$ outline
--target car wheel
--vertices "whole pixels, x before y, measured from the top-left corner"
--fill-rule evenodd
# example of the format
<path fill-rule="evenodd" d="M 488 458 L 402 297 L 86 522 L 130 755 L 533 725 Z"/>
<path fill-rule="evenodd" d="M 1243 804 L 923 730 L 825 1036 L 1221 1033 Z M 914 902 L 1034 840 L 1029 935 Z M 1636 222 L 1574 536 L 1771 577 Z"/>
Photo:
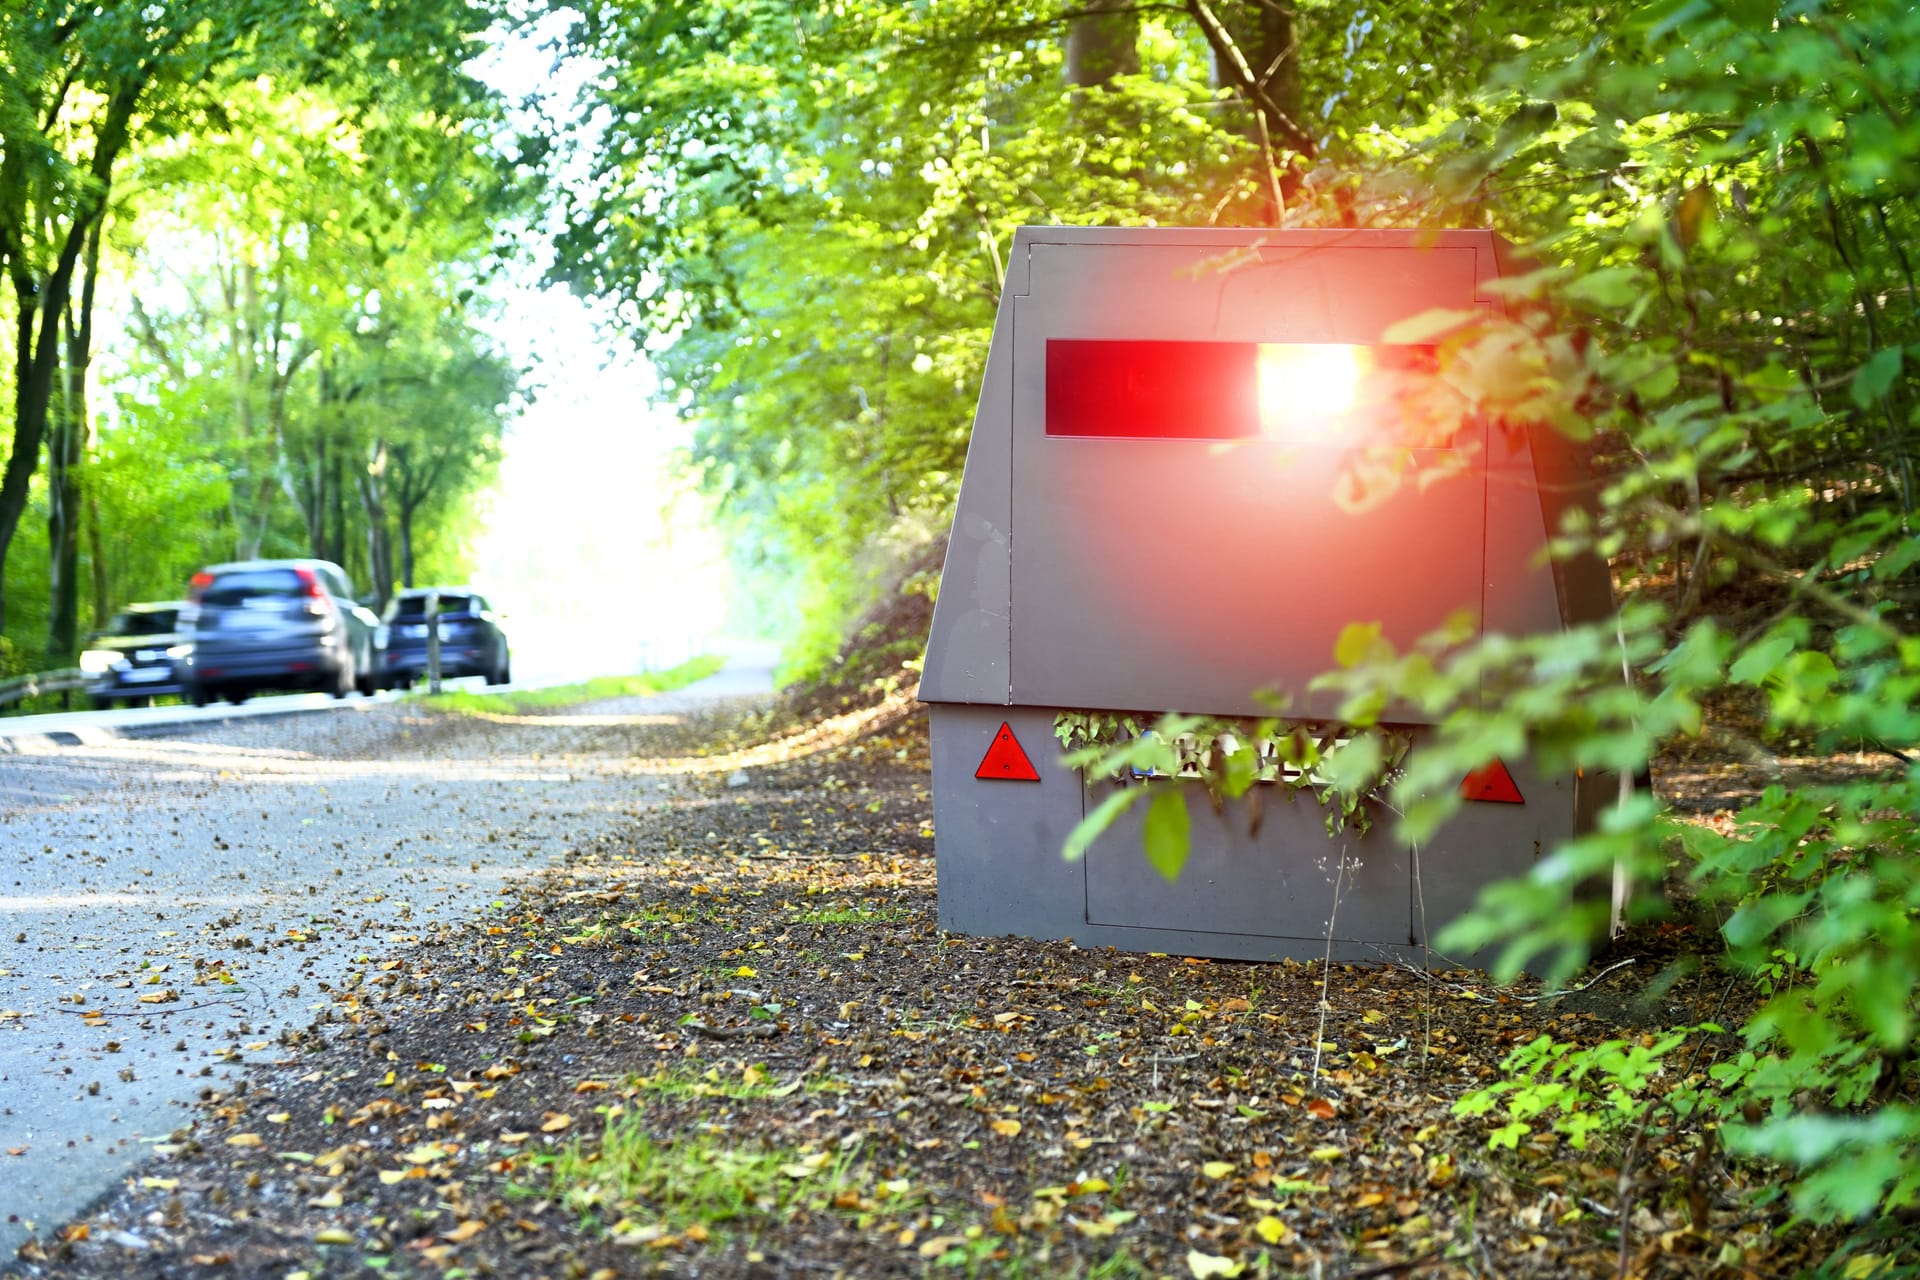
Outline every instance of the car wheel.
<path fill-rule="evenodd" d="M 212 700 L 212 694 L 204 687 L 194 687 L 189 693 L 189 700 L 194 707 L 199 708 L 207 706 Z"/>
<path fill-rule="evenodd" d="M 224 696 L 229 703 L 235 706 L 243 705 L 251 695 L 251 691 L 243 688 L 239 688 L 226 691 Z"/>
<path fill-rule="evenodd" d="M 337 672 L 331 692 L 336 699 L 344 699 L 355 689 L 357 681 L 351 658 L 344 658 Z"/>

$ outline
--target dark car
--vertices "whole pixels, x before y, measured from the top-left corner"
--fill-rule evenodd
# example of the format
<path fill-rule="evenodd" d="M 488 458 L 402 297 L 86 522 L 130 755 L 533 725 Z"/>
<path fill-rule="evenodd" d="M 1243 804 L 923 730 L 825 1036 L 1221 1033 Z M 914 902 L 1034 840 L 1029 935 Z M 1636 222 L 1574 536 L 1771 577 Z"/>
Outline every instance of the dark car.
<path fill-rule="evenodd" d="M 373 636 L 379 620 L 353 597 L 351 581 L 338 565 L 319 559 L 255 560 L 213 565 L 195 575 L 192 584 L 192 651 L 187 660 L 188 694 L 197 706 L 223 696 L 236 703 L 262 689 L 318 689 L 342 698 L 356 689 L 371 695 L 377 683 Z"/>
<path fill-rule="evenodd" d="M 181 625 L 181 613 L 189 607 L 185 601 L 129 604 L 114 615 L 101 630 L 88 634 L 78 665 L 94 679 L 88 688 L 89 697 L 98 705 L 110 706 L 117 702 L 149 701 L 156 696 L 184 694 L 186 687 L 181 666 L 191 649 L 190 642 Z"/>
<path fill-rule="evenodd" d="M 510 648 L 500 622 L 485 597 L 466 587 L 437 588 L 440 643 L 440 669 L 443 677 L 480 675 L 491 684 L 507 684 L 511 680 Z M 397 594 L 387 607 L 381 628 L 384 637 L 380 681 L 387 687 L 405 687 L 428 671 L 428 607 L 435 588 L 409 588 Z"/>

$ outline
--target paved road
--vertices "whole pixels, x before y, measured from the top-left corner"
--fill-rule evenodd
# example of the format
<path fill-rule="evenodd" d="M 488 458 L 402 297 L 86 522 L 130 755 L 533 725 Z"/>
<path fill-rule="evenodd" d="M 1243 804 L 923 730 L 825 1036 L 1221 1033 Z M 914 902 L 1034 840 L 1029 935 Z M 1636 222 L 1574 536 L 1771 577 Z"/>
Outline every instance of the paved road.
<path fill-rule="evenodd" d="M 351 701 L 319 714 L 184 725 L 168 737 L 16 738 L 0 763 L 0 1261 L 10 1258 L 31 1231 L 55 1226 L 80 1211 L 188 1119 L 185 1108 L 202 1089 L 226 1087 L 244 1063 L 287 1056 L 274 1041 L 285 1029 L 306 1026 L 325 995 L 378 956 L 488 906 L 503 885 L 628 822 L 648 805 L 653 789 L 619 750 L 597 753 L 564 734 L 564 724 L 499 726 L 431 719 L 403 703 Z M 768 690 L 766 665 L 737 659 L 717 676 L 676 694 L 593 709 L 600 717 L 673 714 L 716 698 Z"/>

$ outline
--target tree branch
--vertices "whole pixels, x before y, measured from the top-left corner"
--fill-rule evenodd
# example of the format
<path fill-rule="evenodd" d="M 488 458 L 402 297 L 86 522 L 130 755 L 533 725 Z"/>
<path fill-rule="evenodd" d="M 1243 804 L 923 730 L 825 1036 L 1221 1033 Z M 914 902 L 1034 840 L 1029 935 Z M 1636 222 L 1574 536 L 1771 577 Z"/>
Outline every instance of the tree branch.
<path fill-rule="evenodd" d="M 1263 125 L 1269 120 L 1278 127 L 1287 145 L 1303 156 L 1311 159 L 1317 155 L 1317 148 L 1310 134 L 1288 115 L 1266 91 L 1264 80 L 1256 75 L 1230 34 L 1204 0 L 1186 0 L 1187 12 L 1199 25 L 1209 45 L 1238 79 L 1240 87 L 1254 104 Z"/>

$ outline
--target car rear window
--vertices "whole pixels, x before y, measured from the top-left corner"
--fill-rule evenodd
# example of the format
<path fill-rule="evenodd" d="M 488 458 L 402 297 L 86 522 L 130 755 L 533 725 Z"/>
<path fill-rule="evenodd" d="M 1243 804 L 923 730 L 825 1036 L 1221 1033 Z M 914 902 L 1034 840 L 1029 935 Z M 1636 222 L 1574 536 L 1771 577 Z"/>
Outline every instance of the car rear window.
<path fill-rule="evenodd" d="M 271 597 L 291 598 L 306 594 L 308 584 L 294 569 L 273 569 L 222 574 L 209 584 L 201 598 L 203 604 L 216 607 L 239 605 L 252 598 Z"/>
<path fill-rule="evenodd" d="M 172 610 L 127 612 L 116 614 L 105 629 L 107 634 L 128 636 L 169 634 L 175 630 L 176 612 Z"/>
<path fill-rule="evenodd" d="M 428 603 L 427 596 L 415 597 L 403 597 L 398 601 L 395 617 L 401 619 L 418 620 L 425 617 Z M 466 613 L 473 611 L 472 596 L 456 594 L 441 594 L 439 609 L 441 614 Z"/>

